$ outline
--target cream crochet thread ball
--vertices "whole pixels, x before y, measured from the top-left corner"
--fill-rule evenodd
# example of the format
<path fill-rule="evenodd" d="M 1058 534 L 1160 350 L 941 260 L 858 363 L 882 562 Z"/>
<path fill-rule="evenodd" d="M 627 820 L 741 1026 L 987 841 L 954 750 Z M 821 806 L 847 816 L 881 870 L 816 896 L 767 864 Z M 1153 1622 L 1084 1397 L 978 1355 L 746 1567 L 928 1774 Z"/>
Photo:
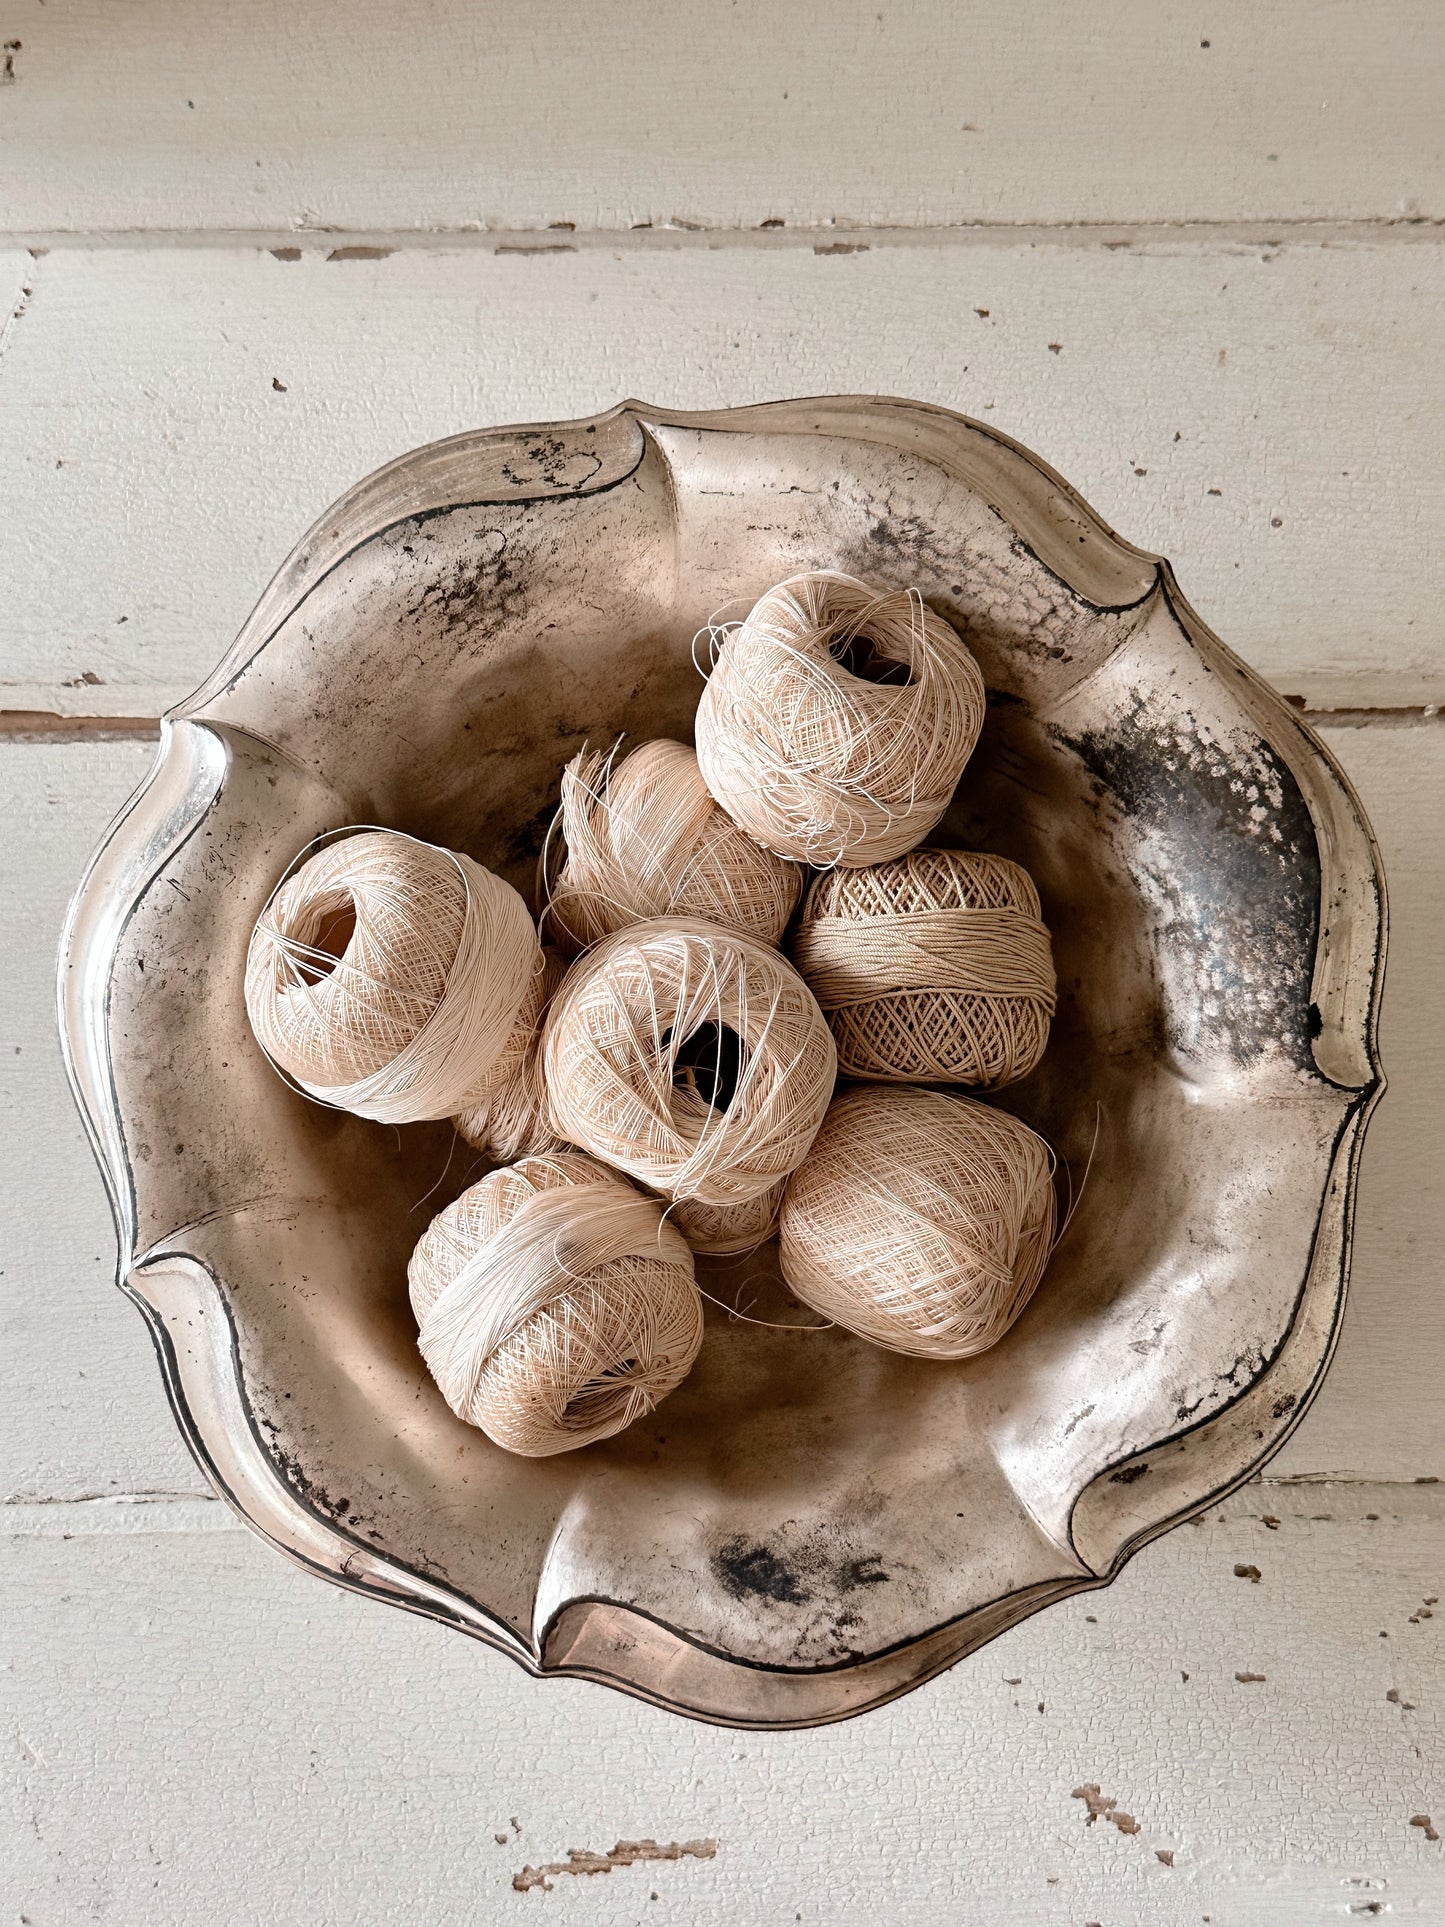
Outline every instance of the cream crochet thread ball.
<path fill-rule="evenodd" d="M 695 719 L 698 762 L 709 790 L 734 821 L 770 851 L 824 868 L 875 864 L 911 849 L 935 826 L 947 807 L 985 719 L 985 688 L 976 662 L 958 635 L 911 590 L 885 591 L 838 572 L 820 571 L 793 577 L 765 594 L 741 623 L 725 631 Z"/>
<path fill-rule="evenodd" d="M 561 948 L 573 955 L 612 932 L 637 922 L 672 915 L 691 915 L 776 945 L 801 895 L 804 877 L 800 867 L 767 851 L 738 829 L 710 796 L 691 748 L 664 738 L 641 745 L 618 763 L 615 754 L 579 753 L 562 772 L 560 808 L 542 861 L 543 926 Z"/>
<path fill-rule="evenodd" d="M 690 1251 L 681 1234 L 665 1222 L 660 1205 L 580 1153 L 559 1151 L 492 1172 L 437 1216 L 414 1250 L 407 1275 L 422 1355 L 452 1410 L 514 1454 L 544 1457 L 611 1436 L 656 1406 L 688 1373 L 702 1344 L 703 1320 Z"/>
<path fill-rule="evenodd" d="M 546 948 L 539 954 L 538 964 L 510 1036 L 472 1105 L 454 1119 L 459 1132 L 470 1144 L 506 1164 L 522 1156 L 554 1148 L 559 1142 L 548 1116 L 541 1065 L 541 1040 L 547 1006 L 564 973 L 564 963 L 554 950 Z"/>
<path fill-rule="evenodd" d="M 465 1109 L 480 1092 L 510 1038 L 539 963 L 539 941 L 524 902 L 512 887 L 470 858 L 389 830 L 359 832 L 321 848 L 278 888 L 255 925 L 247 956 L 244 994 L 253 1031 L 265 1052 L 303 1091 L 322 1102 L 383 1122 L 398 1123 L 445 1117 Z"/>
<path fill-rule="evenodd" d="M 669 1218 L 684 1235 L 695 1254 L 712 1256 L 735 1255 L 753 1250 L 774 1234 L 787 1180 L 780 1180 L 775 1186 L 742 1204 L 734 1205 L 710 1205 L 691 1200 L 674 1205 Z"/>
<path fill-rule="evenodd" d="M 977 1354 L 997 1341 L 1023 1309 L 1045 1269 L 1055 1238 L 1054 1156 L 1042 1138 L 1010 1115 L 966 1098 L 915 1088 L 859 1085 L 836 1099 L 808 1157 L 787 1185 L 780 1225 L 780 1259 L 784 1278 L 803 1303 L 884 1348 L 920 1357 L 959 1359 Z"/>
<path fill-rule="evenodd" d="M 996 1088 L 1033 1071 L 1047 1043 L 1056 997 L 1050 942 L 1033 882 L 1019 865 L 992 854 L 925 848 L 873 868 L 821 874 L 811 886 L 792 945 L 793 960 L 831 1022 L 843 1074 L 892 1081 L 952 1082 Z"/>
<path fill-rule="evenodd" d="M 710 1205 L 742 1204 L 768 1189 L 800 1163 L 824 1115 L 834 1084 L 837 1054 L 825 1019 L 796 972 L 774 950 L 695 919 L 665 919 L 633 926 L 606 939 L 573 966 L 553 1000 L 546 1024 L 543 1061 L 553 1122 L 561 1134 L 675 1201 L 691 1199 Z"/>

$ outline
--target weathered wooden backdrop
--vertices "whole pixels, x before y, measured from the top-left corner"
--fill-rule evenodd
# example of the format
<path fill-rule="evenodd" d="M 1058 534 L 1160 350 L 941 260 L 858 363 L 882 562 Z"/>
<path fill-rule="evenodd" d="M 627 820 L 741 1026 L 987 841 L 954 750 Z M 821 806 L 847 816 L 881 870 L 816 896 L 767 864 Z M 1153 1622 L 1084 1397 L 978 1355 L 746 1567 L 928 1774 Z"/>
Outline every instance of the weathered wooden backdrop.
<path fill-rule="evenodd" d="M 1444 471 L 1445 10 L 1434 0 L 1103 0 L 1102 5 L 790 0 L 311 4 L 311 0 L 0 0 L 0 861 L 3 873 L 0 1445 L 5 1511 L 3 1919 L 44 1923 L 667 1921 L 1271 1927 L 1362 1916 L 1445 1922 L 1441 1260 L 1445 1231 L 1445 758 Z M 1394 923 L 1383 1044 L 1392 1086 L 1364 1161 L 1352 1306 L 1329 1385 L 1268 1478 L 1143 1554 L 1109 1593 L 1055 1609 L 888 1711 L 810 1736 L 740 1736 L 688 1724 L 579 1683 L 536 1685 L 453 1634 L 320 1586 L 235 1527 L 180 1447 L 139 1319 L 113 1291 L 109 1218 L 58 1066 L 50 982 L 60 914 L 88 852 L 151 758 L 152 718 L 210 667 L 295 535 L 352 479 L 414 443 L 485 422 L 590 412 L 626 394 L 697 407 L 821 390 L 874 390 L 934 398 L 1008 429 L 1047 456 L 1127 535 L 1174 557 L 1184 589 L 1227 640 L 1306 706 L 1359 787 L 1386 854 Z M 519 1869 L 645 1837 L 716 1841 L 716 1853 L 513 1889 Z"/>

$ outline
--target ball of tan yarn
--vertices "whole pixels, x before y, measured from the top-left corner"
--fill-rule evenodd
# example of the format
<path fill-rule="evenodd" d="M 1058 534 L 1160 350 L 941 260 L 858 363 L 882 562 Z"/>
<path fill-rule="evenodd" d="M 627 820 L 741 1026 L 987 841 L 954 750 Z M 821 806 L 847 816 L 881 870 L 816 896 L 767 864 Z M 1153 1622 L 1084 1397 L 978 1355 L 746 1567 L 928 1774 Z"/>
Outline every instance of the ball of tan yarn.
<path fill-rule="evenodd" d="M 606 939 L 572 967 L 553 1001 L 546 1025 L 543 1059 L 552 1119 L 561 1134 L 670 1198 L 714 1205 L 742 1204 L 768 1190 L 801 1162 L 824 1115 L 834 1084 L 837 1054 L 825 1019 L 797 973 L 778 953 L 737 934 L 691 919 L 665 919 L 633 926 Z"/>
<path fill-rule="evenodd" d="M 564 973 L 565 965 L 554 949 L 544 947 L 508 1041 L 471 1106 L 455 1118 L 457 1130 L 470 1144 L 502 1163 L 510 1163 L 523 1156 L 555 1148 L 559 1143 L 547 1110 L 541 1062 L 541 1043 L 547 1006 Z"/>
<path fill-rule="evenodd" d="M 836 1099 L 806 1161 L 788 1183 L 780 1223 L 780 1262 L 787 1284 L 805 1304 L 886 1349 L 915 1356 L 957 1360 L 977 1354 L 996 1342 L 1018 1316 L 1042 1277 L 1055 1238 L 1054 1156 L 1043 1139 L 1016 1118 L 970 1099 L 916 1088 L 859 1085 Z"/>
<path fill-rule="evenodd" d="M 613 754 L 579 753 L 563 771 L 560 809 L 543 859 L 544 927 L 563 950 L 572 955 L 629 924 L 674 915 L 691 915 L 776 945 L 800 897 L 805 876 L 800 867 L 766 850 L 737 828 L 708 792 L 692 749 L 666 738 L 641 745 L 618 764 Z"/>
<path fill-rule="evenodd" d="M 691 1200 L 675 1205 L 670 1214 L 671 1220 L 683 1234 L 696 1254 L 714 1256 L 735 1255 L 754 1250 L 775 1233 L 787 1180 L 780 1180 L 776 1185 L 752 1199 L 737 1205 L 710 1205 Z"/>
<path fill-rule="evenodd" d="M 698 765 L 712 794 L 733 820 L 769 850 L 821 867 L 870 865 L 898 855 L 920 842 L 941 818 L 978 738 L 985 712 L 984 681 L 970 652 L 948 623 L 929 610 L 916 590 L 887 591 L 837 572 L 821 571 L 793 577 L 765 594 L 740 624 L 726 632 L 696 715 Z"/>
<path fill-rule="evenodd" d="M 867 1079 L 958 1083 L 997 1088 L 1033 1071 L 1046 1047 L 1057 995 L 1050 943 L 1033 881 L 1018 864 L 992 854 L 925 848 L 869 869 L 827 872 L 812 884 L 792 945 L 793 960 L 831 1022 L 843 1073 Z"/>
<path fill-rule="evenodd" d="M 662 1206 L 580 1153 L 564 1151 L 529 1158 L 489 1174 L 436 1217 L 414 1250 L 407 1277 L 424 1359 L 452 1409 L 498 1444 L 525 1457 L 548 1456 L 612 1436 L 652 1409 L 688 1374 L 702 1342 L 703 1320 L 690 1251 L 681 1234 L 664 1221 Z"/>
<path fill-rule="evenodd" d="M 466 1109 L 479 1093 L 510 1038 L 540 961 L 535 929 L 522 898 L 504 881 L 466 856 L 388 830 L 352 834 L 319 850 L 277 889 L 255 926 L 246 958 L 245 999 L 254 1034 L 272 1061 L 312 1098 L 369 1118 L 394 1123 L 444 1117 Z"/>

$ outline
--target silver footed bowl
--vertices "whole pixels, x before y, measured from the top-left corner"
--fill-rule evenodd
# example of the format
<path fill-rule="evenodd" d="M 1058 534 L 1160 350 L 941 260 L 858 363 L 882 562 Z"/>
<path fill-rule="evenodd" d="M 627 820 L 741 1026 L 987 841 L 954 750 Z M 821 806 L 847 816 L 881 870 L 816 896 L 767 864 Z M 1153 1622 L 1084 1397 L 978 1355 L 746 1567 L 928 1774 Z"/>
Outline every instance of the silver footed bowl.
<path fill-rule="evenodd" d="M 1164 561 L 1124 543 L 1036 456 L 979 423 L 911 401 L 842 397 L 691 415 L 628 403 L 592 420 L 476 431 L 409 454 L 356 487 L 304 538 L 209 681 L 163 721 L 157 765 L 107 835 L 71 907 L 59 972 L 66 1061 L 117 1218 L 120 1284 L 145 1313 L 182 1431 L 221 1494 L 270 1542 L 333 1582 L 454 1624 L 539 1674 L 587 1676 L 701 1719 L 758 1727 L 803 1726 L 858 1713 L 916 1686 L 1043 1605 L 1109 1581 L 1138 1547 L 1250 1476 L 1290 1433 L 1323 1378 L 1340 1324 L 1362 1131 L 1383 1084 L 1374 1044 L 1386 922 L 1379 856 L 1356 798 L 1319 740 L 1186 606 Z M 386 824 L 468 852 L 529 892 L 562 765 L 587 739 L 689 737 L 699 690 L 693 635 L 786 575 L 815 566 L 919 588 L 974 649 L 989 685 L 989 717 L 940 839 L 1017 858 L 1038 882 L 1059 965 L 1060 1008 L 1043 1065 L 998 1099 L 1048 1137 L 1072 1174 L 1077 1210 L 1037 1295 L 1003 1342 L 953 1365 L 889 1355 L 842 1331 L 774 1331 L 713 1311 L 695 1372 L 651 1417 L 608 1442 L 544 1461 L 513 1458 L 452 1416 L 419 1359 L 404 1283 L 408 1252 L 433 1212 L 480 1172 L 445 1123 L 393 1130 L 320 1108 L 287 1089 L 249 1035 L 241 973 L 254 916 L 300 845 L 340 824 Z M 704 1288 L 760 1319 L 799 1320 L 768 1247 L 751 1259 L 699 1264 Z"/>

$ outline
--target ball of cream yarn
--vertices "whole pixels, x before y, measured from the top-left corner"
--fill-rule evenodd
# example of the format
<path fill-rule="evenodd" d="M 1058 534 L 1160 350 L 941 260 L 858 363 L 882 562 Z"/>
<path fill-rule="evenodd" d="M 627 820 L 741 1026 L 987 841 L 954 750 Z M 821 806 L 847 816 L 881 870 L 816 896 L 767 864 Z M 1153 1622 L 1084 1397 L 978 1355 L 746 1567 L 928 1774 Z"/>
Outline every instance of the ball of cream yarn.
<path fill-rule="evenodd" d="M 559 1143 L 547 1110 L 541 1063 L 541 1043 L 547 1006 L 564 973 L 564 964 L 554 949 L 544 947 L 508 1041 L 471 1105 L 454 1119 L 461 1137 L 502 1163 L 510 1163 L 524 1155 L 555 1148 Z"/>
<path fill-rule="evenodd" d="M 926 847 L 872 868 L 824 873 L 812 883 L 792 945 L 793 960 L 831 1022 L 843 1073 L 868 1079 L 958 1083 L 997 1088 L 1033 1071 L 1046 1047 L 1057 994 L 1050 945 L 1035 886 L 1022 867 L 998 855 Z"/>
<path fill-rule="evenodd" d="M 789 1288 L 808 1306 L 886 1349 L 917 1356 L 952 1360 L 976 1355 L 997 1341 L 1018 1316 L 1039 1282 L 1053 1247 L 1056 1215 L 1053 1154 L 1042 1138 L 1011 1115 L 962 1097 L 916 1088 L 858 1085 L 836 1099 L 806 1161 L 788 1183 L 780 1223 L 780 1263 Z"/>
<path fill-rule="evenodd" d="M 698 762 L 710 792 L 735 822 L 769 850 L 822 868 L 873 864 L 899 855 L 921 841 L 942 817 L 978 737 L 986 711 L 983 679 L 971 653 L 949 624 L 927 608 L 917 590 L 886 591 L 839 572 L 820 571 L 793 577 L 766 593 L 740 624 L 725 632 L 696 716 Z"/>
<path fill-rule="evenodd" d="M 695 1254 L 712 1256 L 736 1255 L 753 1250 L 770 1238 L 776 1229 L 787 1180 L 780 1180 L 776 1185 L 739 1205 L 712 1205 L 690 1200 L 675 1205 L 669 1214 L 672 1221 L 684 1235 Z"/>
<path fill-rule="evenodd" d="M 415 1247 L 407 1276 L 425 1362 L 452 1409 L 504 1448 L 528 1457 L 551 1456 L 613 1435 L 653 1408 L 689 1372 L 701 1345 L 704 1321 L 689 1248 L 657 1203 L 580 1153 L 561 1150 L 491 1172 L 438 1215 Z"/>
<path fill-rule="evenodd" d="M 736 827 L 708 793 L 694 752 L 684 744 L 664 739 L 644 743 L 618 764 L 613 754 L 579 753 L 562 773 L 560 809 L 543 859 L 544 925 L 558 945 L 573 955 L 614 931 L 636 922 L 674 915 L 691 915 L 776 945 L 798 901 L 805 878 L 799 866 L 767 851 Z"/>
<path fill-rule="evenodd" d="M 540 962 L 537 935 L 522 897 L 499 877 L 462 855 L 389 830 L 354 833 L 319 850 L 277 889 L 254 927 L 246 961 L 245 999 L 254 1034 L 272 1061 L 306 1093 L 327 1104 L 382 1122 L 400 1123 L 448 1116 L 468 1108 L 507 1045 Z"/>
<path fill-rule="evenodd" d="M 797 973 L 777 952 L 732 932 L 690 918 L 639 923 L 606 939 L 573 965 L 551 1004 L 542 1056 L 552 1117 L 559 1133 L 671 1199 L 718 1205 L 742 1204 L 768 1190 L 801 1162 L 827 1108 L 835 1077 L 836 1053 L 827 1022 Z"/>

